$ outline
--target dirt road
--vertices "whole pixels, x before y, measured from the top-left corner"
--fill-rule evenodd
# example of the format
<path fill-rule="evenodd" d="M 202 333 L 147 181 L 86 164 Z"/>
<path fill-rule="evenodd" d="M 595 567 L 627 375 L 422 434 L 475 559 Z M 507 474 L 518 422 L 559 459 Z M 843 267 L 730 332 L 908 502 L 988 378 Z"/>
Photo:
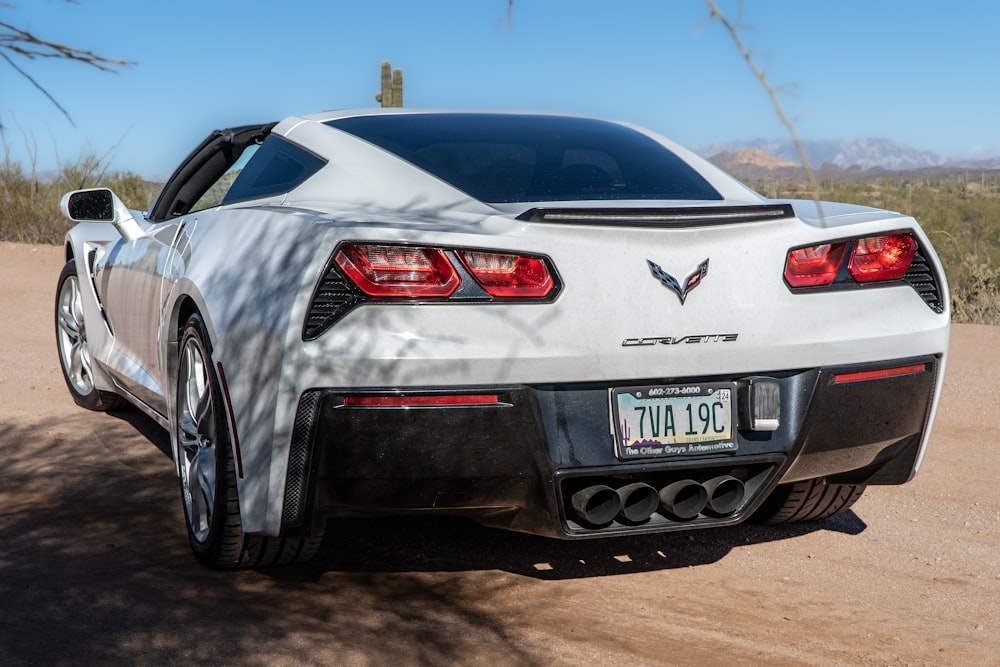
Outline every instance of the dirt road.
<path fill-rule="evenodd" d="M 0 244 L 0 597 L 0 665 L 112 664 L 369 665 L 429 664 L 498 665 L 977 665 L 1000 663 L 1000 328 L 957 326 L 954 330 L 944 398 L 923 472 L 908 486 L 870 488 L 852 511 L 828 521 L 777 529 L 745 526 L 693 533 L 568 543 L 484 529 L 458 520 L 336 521 L 316 562 L 303 567 L 226 574 L 207 571 L 188 554 L 177 487 L 162 431 L 137 411 L 95 415 L 74 406 L 65 389 L 55 358 L 51 311 L 61 259 L 59 248 Z"/>

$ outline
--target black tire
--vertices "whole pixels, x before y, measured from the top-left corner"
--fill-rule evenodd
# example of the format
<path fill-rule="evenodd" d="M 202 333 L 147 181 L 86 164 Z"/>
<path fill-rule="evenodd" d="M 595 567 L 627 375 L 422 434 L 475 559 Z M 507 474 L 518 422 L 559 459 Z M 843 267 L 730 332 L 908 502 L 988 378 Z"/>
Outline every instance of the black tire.
<path fill-rule="evenodd" d="M 860 498 L 866 487 L 865 485 L 852 485 L 830 484 L 821 478 L 779 485 L 775 489 L 751 518 L 753 522 L 768 524 L 779 524 L 823 519 L 848 509 Z"/>
<path fill-rule="evenodd" d="M 68 389 L 74 400 L 79 406 L 96 411 L 107 411 L 121 408 L 126 401 L 116 393 L 99 390 L 94 385 L 93 366 L 86 335 L 86 326 L 82 310 L 82 297 L 75 263 L 72 259 L 63 266 L 57 285 L 55 307 L 55 333 L 61 370 Z"/>
<path fill-rule="evenodd" d="M 203 319 L 196 313 L 190 317 L 182 331 L 177 376 L 174 426 L 178 441 L 181 473 L 180 480 L 182 500 L 190 545 L 196 557 L 202 564 L 216 569 L 229 570 L 282 565 L 309 560 L 317 553 L 323 534 L 302 538 L 269 537 L 244 533 L 242 528 L 236 475 L 225 405 L 212 359 L 209 339 Z"/>

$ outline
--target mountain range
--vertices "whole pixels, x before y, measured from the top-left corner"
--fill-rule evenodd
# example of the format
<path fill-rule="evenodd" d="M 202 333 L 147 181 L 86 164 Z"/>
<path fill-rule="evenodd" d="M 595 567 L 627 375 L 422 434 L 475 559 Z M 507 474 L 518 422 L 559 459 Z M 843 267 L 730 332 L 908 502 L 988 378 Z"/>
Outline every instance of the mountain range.
<path fill-rule="evenodd" d="M 877 169 L 896 171 L 922 169 L 938 167 L 951 168 L 1000 169 L 1000 157 L 978 160 L 954 160 L 934 152 L 917 149 L 893 140 L 874 138 L 853 138 L 840 140 L 803 141 L 803 146 L 812 168 L 834 167 L 850 171 Z M 732 162 L 734 155 L 754 156 L 753 162 L 760 162 L 762 153 L 771 156 L 778 161 L 774 168 L 794 168 L 800 164 L 798 152 L 791 140 L 754 139 L 750 140 L 718 143 L 694 147 L 695 152 L 717 163 Z M 768 168 L 763 164 L 755 164 L 761 168 Z"/>

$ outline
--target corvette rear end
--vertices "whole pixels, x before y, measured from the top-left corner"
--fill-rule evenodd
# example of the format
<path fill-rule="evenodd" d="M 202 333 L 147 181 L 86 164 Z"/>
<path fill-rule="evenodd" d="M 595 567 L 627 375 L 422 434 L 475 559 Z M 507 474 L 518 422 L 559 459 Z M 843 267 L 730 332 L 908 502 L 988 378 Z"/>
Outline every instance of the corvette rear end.
<path fill-rule="evenodd" d="M 590 209 L 585 226 L 570 220 L 515 221 L 483 251 L 481 238 L 424 235 L 418 246 L 381 242 L 341 244 L 323 275 L 336 289 L 333 304 L 320 287 L 310 304 L 311 315 L 321 299 L 331 325 L 312 328 L 298 351 L 303 357 L 293 393 L 300 395 L 289 459 L 302 462 L 288 480 L 283 517 L 288 524 L 328 516 L 420 510 L 460 512 L 492 525 L 568 538 L 734 524 L 753 514 L 776 485 L 807 481 L 851 495 L 866 484 L 902 484 L 916 472 L 926 445 L 947 346 L 947 298 L 927 241 L 911 219 L 884 213 L 832 210 L 821 224 L 794 211 L 811 205 L 762 205 L 747 215 L 767 218 L 731 223 L 722 208 L 692 224 L 657 225 L 658 216 L 684 213 L 666 209 L 627 218 Z M 451 265 L 460 282 L 482 290 L 482 278 L 467 267 L 470 252 L 539 265 L 527 296 L 517 297 L 519 270 L 509 269 L 511 296 L 428 297 L 385 294 L 360 278 L 344 250 L 367 261 L 365 272 L 390 283 L 416 263 Z"/>
<path fill-rule="evenodd" d="M 569 539 L 732 525 L 750 518 L 769 523 L 823 518 L 849 508 L 870 484 L 904 484 L 920 469 L 940 393 L 949 335 L 949 298 L 941 266 L 917 221 L 901 214 L 840 204 L 766 200 L 698 157 L 655 134 L 624 124 L 549 115 L 346 110 L 214 133 L 182 164 L 148 214 L 129 213 L 109 191 L 73 192 L 63 203 L 68 218 L 110 221 L 117 232 L 81 225 L 70 232 L 57 305 L 60 357 L 73 398 L 90 409 L 110 409 L 126 398 L 170 429 L 192 548 L 203 564 L 226 569 L 305 560 L 315 553 L 329 517 L 434 512 L 465 515 L 487 525 Z"/>

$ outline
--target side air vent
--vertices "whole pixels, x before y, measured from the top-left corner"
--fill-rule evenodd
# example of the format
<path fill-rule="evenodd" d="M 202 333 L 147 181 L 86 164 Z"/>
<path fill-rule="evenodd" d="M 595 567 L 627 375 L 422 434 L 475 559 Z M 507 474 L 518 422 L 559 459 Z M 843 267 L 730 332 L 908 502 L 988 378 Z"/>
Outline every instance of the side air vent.
<path fill-rule="evenodd" d="M 302 338 L 307 341 L 314 340 L 355 307 L 365 301 L 365 298 L 352 283 L 342 276 L 335 263 L 331 260 L 318 284 L 312 297 L 304 324 Z"/>
<path fill-rule="evenodd" d="M 914 256 L 909 269 L 903 278 L 923 299 L 932 310 L 941 314 L 944 310 L 942 302 L 938 279 L 932 267 L 919 247 Z"/>
<path fill-rule="evenodd" d="M 283 524 L 287 526 L 301 524 L 304 516 L 308 486 L 309 454 L 313 428 L 319 404 L 320 391 L 314 390 L 302 393 L 295 419 L 289 453 L 282 518 Z"/>
<path fill-rule="evenodd" d="M 654 208 L 561 208 L 553 209 L 533 208 L 518 216 L 519 221 L 608 226 L 658 227 L 692 227 L 773 220 L 793 217 L 794 213 L 791 204 L 775 204 L 771 205 Z"/>
<path fill-rule="evenodd" d="M 97 249 L 91 249 L 87 254 L 87 267 L 91 283 L 93 284 L 95 277 L 95 272 Z M 114 335 L 114 331 L 108 318 L 103 305 L 100 301 L 100 297 L 98 294 L 98 299 L 101 315 L 111 334 Z"/>

